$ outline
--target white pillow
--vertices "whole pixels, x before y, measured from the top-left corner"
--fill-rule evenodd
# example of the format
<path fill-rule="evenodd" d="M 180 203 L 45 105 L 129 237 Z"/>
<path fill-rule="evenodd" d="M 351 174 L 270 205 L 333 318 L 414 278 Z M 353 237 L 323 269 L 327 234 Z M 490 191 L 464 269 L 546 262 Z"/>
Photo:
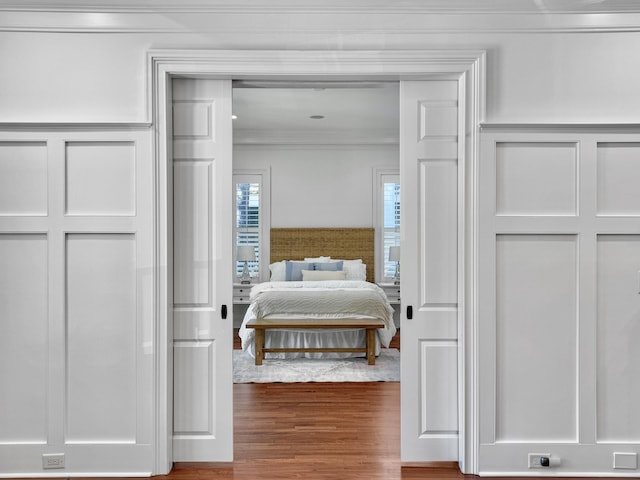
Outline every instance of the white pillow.
<path fill-rule="evenodd" d="M 284 260 L 280 262 L 273 263 L 269 266 L 271 274 L 270 279 L 272 281 L 286 281 L 286 264 Z"/>
<path fill-rule="evenodd" d="M 311 270 L 302 270 L 302 281 L 311 281 L 334 280 L 345 280 L 347 274 L 343 271 L 333 271 Z"/>
<path fill-rule="evenodd" d="M 334 261 L 343 261 L 343 270 L 346 274 L 346 280 L 353 280 L 366 281 L 366 264 L 363 264 L 362 259 L 353 259 L 349 260 L 331 260 Z"/>
<path fill-rule="evenodd" d="M 355 264 L 361 264 L 363 263 L 362 259 L 356 259 L 344 260 L 344 259 L 340 261 L 342 261 L 346 263 Z M 337 261 L 339 260 L 335 260 L 333 261 Z"/>
<path fill-rule="evenodd" d="M 343 265 L 343 270 L 346 275 L 346 280 L 353 280 L 366 281 L 366 264 L 360 263 L 345 262 Z"/>
<path fill-rule="evenodd" d="M 327 263 L 331 261 L 331 257 L 329 256 L 321 256 L 319 257 L 315 257 L 305 258 L 304 261 L 310 263 Z"/>

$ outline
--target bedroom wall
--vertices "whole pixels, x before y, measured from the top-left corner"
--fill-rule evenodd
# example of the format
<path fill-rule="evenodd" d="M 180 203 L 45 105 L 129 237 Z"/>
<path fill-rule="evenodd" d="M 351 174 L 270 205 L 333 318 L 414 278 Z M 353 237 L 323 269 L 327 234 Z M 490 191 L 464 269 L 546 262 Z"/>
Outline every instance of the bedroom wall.
<path fill-rule="evenodd" d="M 234 169 L 271 169 L 271 227 L 276 228 L 301 227 L 373 227 L 373 167 L 398 168 L 398 145 L 303 145 L 299 146 L 273 145 L 249 146 L 234 146 Z"/>

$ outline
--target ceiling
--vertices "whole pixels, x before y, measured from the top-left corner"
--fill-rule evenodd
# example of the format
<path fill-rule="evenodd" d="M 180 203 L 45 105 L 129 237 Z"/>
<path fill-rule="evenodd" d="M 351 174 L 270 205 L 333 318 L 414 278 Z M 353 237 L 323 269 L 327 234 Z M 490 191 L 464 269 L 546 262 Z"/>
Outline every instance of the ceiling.
<path fill-rule="evenodd" d="M 350 8 L 381 9 L 389 12 L 398 11 L 465 12 L 493 12 L 497 13 L 514 12 L 540 13 L 615 12 L 640 12 L 640 3 L 636 0 L 398 0 L 391 2 L 387 0 L 325 0 L 321 2 L 317 0 L 183 0 L 0 0 L 0 6 L 17 10 L 45 9 L 51 11 L 105 11 L 120 9 L 131 11 L 152 9 L 157 11 L 228 10 L 231 6 L 240 10 L 249 9 L 259 9 L 276 10 L 296 8 L 311 8 L 315 11 L 328 10 L 346 10 Z"/>
<path fill-rule="evenodd" d="M 234 81 L 233 98 L 234 131 L 235 140 L 247 142 L 288 137 L 297 138 L 302 142 L 314 138 L 325 140 L 330 137 L 351 138 L 377 137 L 388 142 L 397 141 L 399 126 L 399 86 L 397 82 L 298 82 L 294 83 Z"/>

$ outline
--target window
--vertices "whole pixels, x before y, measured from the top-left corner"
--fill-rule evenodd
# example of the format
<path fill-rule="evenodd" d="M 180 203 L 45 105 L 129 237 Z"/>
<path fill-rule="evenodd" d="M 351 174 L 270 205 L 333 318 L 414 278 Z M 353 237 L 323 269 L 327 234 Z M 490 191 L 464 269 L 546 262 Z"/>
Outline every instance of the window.
<path fill-rule="evenodd" d="M 400 181 L 398 171 L 384 170 L 378 170 L 375 175 L 376 181 L 377 213 L 376 226 L 377 236 L 376 240 L 377 250 L 377 259 L 376 264 L 383 267 L 377 269 L 377 280 L 383 282 L 392 282 L 396 271 L 396 262 L 389 260 L 389 247 L 400 245 L 400 222 L 401 216 L 400 193 Z"/>
<path fill-rule="evenodd" d="M 383 187 L 383 227 L 384 235 L 383 248 L 385 261 L 384 264 L 384 279 L 391 278 L 395 275 L 396 262 L 389 261 L 389 247 L 393 246 L 400 245 L 400 186 L 399 182 L 384 182 Z"/>
<path fill-rule="evenodd" d="M 239 261 L 235 258 L 238 246 L 253 246 L 255 253 L 255 261 L 248 262 L 249 271 L 252 278 L 258 281 L 262 280 L 263 263 L 264 251 L 269 242 L 264 240 L 264 232 L 268 230 L 268 203 L 264 199 L 269 197 L 265 194 L 265 174 L 234 173 L 234 205 L 235 211 L 234 234 L 234 272 L 235 280 L 242 275 L 244 261 Z"/>

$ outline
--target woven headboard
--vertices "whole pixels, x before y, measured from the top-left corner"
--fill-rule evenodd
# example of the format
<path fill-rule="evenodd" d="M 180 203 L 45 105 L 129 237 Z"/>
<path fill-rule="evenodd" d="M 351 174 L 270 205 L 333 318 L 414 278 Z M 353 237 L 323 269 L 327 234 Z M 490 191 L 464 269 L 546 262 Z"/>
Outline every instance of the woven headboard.
<path fill-rule="evenodd" d="M 374 228 L 272 228 L 270 242 L 271 254 L 270 259 L 271 263 L 286 260 L 301 260 L 308 257 L 330 256 L 336 259 L 361 259 L 367 266 L 367 281 L 374 282 L 375 277 L 374 250 Z"/>

